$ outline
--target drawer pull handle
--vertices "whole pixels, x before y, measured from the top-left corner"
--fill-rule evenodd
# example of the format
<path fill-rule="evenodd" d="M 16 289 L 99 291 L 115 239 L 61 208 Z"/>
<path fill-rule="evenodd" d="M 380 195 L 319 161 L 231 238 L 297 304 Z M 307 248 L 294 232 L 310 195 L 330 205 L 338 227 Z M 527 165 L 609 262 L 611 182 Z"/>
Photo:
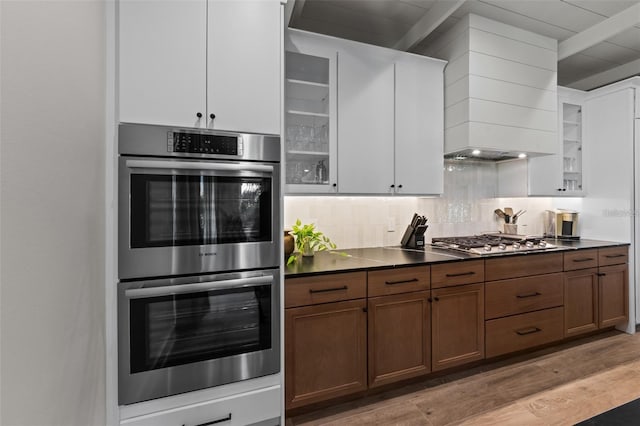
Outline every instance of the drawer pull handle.
<path fill-rule="evenodd" d="M 208 422 L 197 425 L 198 426 L 209 426 L 214 424 L 218 424 L 224 422 L 231 421 L 232 417 L 232 413 L 229 413 L 227 417 L 222 418 Z"/>
<path fill-rule="evenodd" d="M 537 292 L 532 292 L 534 293 L 529 293 L 516 295 L 517 298 L 524 298 L 533 297 L 541 295 L 541 293 Z"/>
<path fill-rule="evenodd" d="M 469 271 L 467 272 L 451 274 L 447 273 L 446 276 L 447 277 L 453 277 L 468 276 L 473 275 L 476 273 L 473 271 Z"/>
<path fill-rule="evenodd" d="M 347 290 L 348 288 L 349 287 L 345 285 L 345 286 L 333 288 L 321 289 L 317 290 L 311 289 L 309 291 L 310 294 L 318 293 L 322 293 L 336 291 Z"/>
<path fill-rule="evenodd" d="M 606 276 L 606 273 L 597 273 L 596 275 L 601 277 L 602 276 Z"/>
<path fill-rule="evenodd" d="M 615 254 L 611 255 L 605 255 L 606 258 L 616 258 L 625 257 L 625 254 Z"/>
<path fill-rule="evenodd" d="M 596 260 L 593 258 L 580 258 L 578 259 L 573 259 L 573 262 L 584 262 Z"/>
<path fill-rule="evenodd" d="M 536 333 L 541 331 L 543 330 L 537 327 L 530 327 L 528 328 L 523 329 L 519 330 L 515 330 L 518 335 L 526 335 Z"/>
<path fill-rule="evenodd" d="M 404 284 L 407 283 L 417 282 L 420 280 L 416 278 L 413 278 L 408 280 L 390 281 L 385 281 L 385 284 L 388 285 Z"/>

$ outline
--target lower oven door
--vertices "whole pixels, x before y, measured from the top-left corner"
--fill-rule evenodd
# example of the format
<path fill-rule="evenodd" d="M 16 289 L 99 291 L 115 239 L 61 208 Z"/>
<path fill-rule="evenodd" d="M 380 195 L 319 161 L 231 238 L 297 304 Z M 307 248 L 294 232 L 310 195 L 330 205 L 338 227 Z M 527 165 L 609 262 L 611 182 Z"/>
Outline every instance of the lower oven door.
<path fill-rule="evenodd" d="M 279 201 L 280 195 L 279 164 L 258 162 L 137 157 L 121 156 L 119 162 L 119 279 L 129 279 L 269 268 L 280 264 L 280 235 L 273 232 L 280 227 Z"/>
<path fill-rule="evenodd" d="M 233 273 L 220 275 L 120 283 L 118 293 L 119 351 L 119 404 L 123 405 L 277 373 L 280 367 L 279 282 L 278 269 L 264 271 Z"/>

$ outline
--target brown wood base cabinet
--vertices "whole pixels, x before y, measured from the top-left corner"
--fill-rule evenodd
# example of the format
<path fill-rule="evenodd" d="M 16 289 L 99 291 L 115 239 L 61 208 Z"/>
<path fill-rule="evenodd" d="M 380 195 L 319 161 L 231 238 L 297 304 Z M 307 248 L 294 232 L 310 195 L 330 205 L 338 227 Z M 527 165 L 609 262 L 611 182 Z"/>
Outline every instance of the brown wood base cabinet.
<path fill-rule="evenodd" d="M 286 408 L 289 409 L 345 395 L 367 389 L 366 326 L 366 299 L 359 300 L 333 303 L 289 309 L 285 311 L 286 336 L 285 375 Z"/>
<path fill-rule="evenodd" d="M 628 321 L 628 281 L 629 271 L 627 263 L 626 264 L 600 267 L 598 271 L 599 299 L 599 327 L 603 328 L 617 325 Z"/>
<path fill-rule="evenodd" d="M 568 337 L 622 324 L 628 321 L 628 248 L 624 246 L 588 250 L 581 250 L 564 254 L 565 264 L 564 280 L 565 306 L 565 336 Z"/>
<path fill-rule="evenodd" d="M 485 351 L 484 302 L 484 284 L 470 284 L 432 290 L 432 370 L 436 371 L 483 359 Z"/>
<path fill-rule="evenodd" d="M 401 380 L 426 374 L 431 371 L 430 347 L 431 333 L 430 319 L 431 313 L 429 298 L 429 290 L 411 293 L 371 298 L 368 301 L 368 347 L 369 387 L 376 387 Z"/>
<path fill-rule="evenodd" d="M 290 409 L 366 390 L 367 386 L 367 329 L 366 272 L 358 272 L 313 276 L 288 279 L 285 288 L 285 407 Z"/>
<path fill-rule="evenodd" d="M 529 349 L 599 329 L 622 324 L 628 321 L 628 246 L 615 246 L 570 251 L 489 258 L 353 272 L 324 274 L 287 278 L 285 289 L 285 408 L 289 410 L 348 395 L 472 362 Z"/>

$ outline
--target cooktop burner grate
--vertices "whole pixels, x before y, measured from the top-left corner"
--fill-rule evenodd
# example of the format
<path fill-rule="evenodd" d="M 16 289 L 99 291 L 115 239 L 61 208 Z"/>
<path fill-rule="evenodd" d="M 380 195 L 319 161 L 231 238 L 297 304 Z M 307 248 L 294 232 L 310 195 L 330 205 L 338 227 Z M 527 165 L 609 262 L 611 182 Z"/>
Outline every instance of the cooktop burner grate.
<path fill-rule="evenodd" d="M 538 251 L 556 248 L 555 246 L 548 243 L 542 238 L 536 237 L 518 235 L 500 234 L 482 234 L 482 235 L 451 237 L 436 237 L 432 238 L 432 246 L 440 248 L 485 255 L 490 254 L 508 253 L 527 251 Z"/>

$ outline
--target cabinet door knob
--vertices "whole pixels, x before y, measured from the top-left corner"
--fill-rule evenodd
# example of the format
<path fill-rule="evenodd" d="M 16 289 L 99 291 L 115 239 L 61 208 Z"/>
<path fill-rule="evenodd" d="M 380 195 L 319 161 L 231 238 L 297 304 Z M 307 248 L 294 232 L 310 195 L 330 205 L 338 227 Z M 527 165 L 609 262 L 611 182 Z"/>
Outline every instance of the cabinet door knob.
<path fill-rule="evenodd" d="M 212 113 L 208 116 L 212 119 L 212 120 L 216 118 L 216 115 Z"/>
<path fill-rule="evenodd" d="M 202 113 L 201 112 L 197 112 L 196 114 L 197 118 L 201 118 L 202 117 Z"/>
<path fill-rule="evenodd" d="M 332 186 L 333 187 L 337 187 L 337 183 L 333 183 Z"/>
<path fill-rule="evenodd" d="M 438 299 L 440 298 L 436 297 L 434 299 L 436 302 L 440 300 Z"/>
<path fill-rule="evenodd" d="M 389 188 L 395 188 L 395 185 L 393 184 L 389 186 L 391 187 Z"/>
<path fill-rule="evenodd" d="M 557 188 L 557 191 L 561 191 L 564 189 L 560 188 Z"/>
<path fill-rule="evenodd" d="M 400 189 L 404 186 L 401 184 L 397 186 L 399 187 L 398 188 Z"/>

